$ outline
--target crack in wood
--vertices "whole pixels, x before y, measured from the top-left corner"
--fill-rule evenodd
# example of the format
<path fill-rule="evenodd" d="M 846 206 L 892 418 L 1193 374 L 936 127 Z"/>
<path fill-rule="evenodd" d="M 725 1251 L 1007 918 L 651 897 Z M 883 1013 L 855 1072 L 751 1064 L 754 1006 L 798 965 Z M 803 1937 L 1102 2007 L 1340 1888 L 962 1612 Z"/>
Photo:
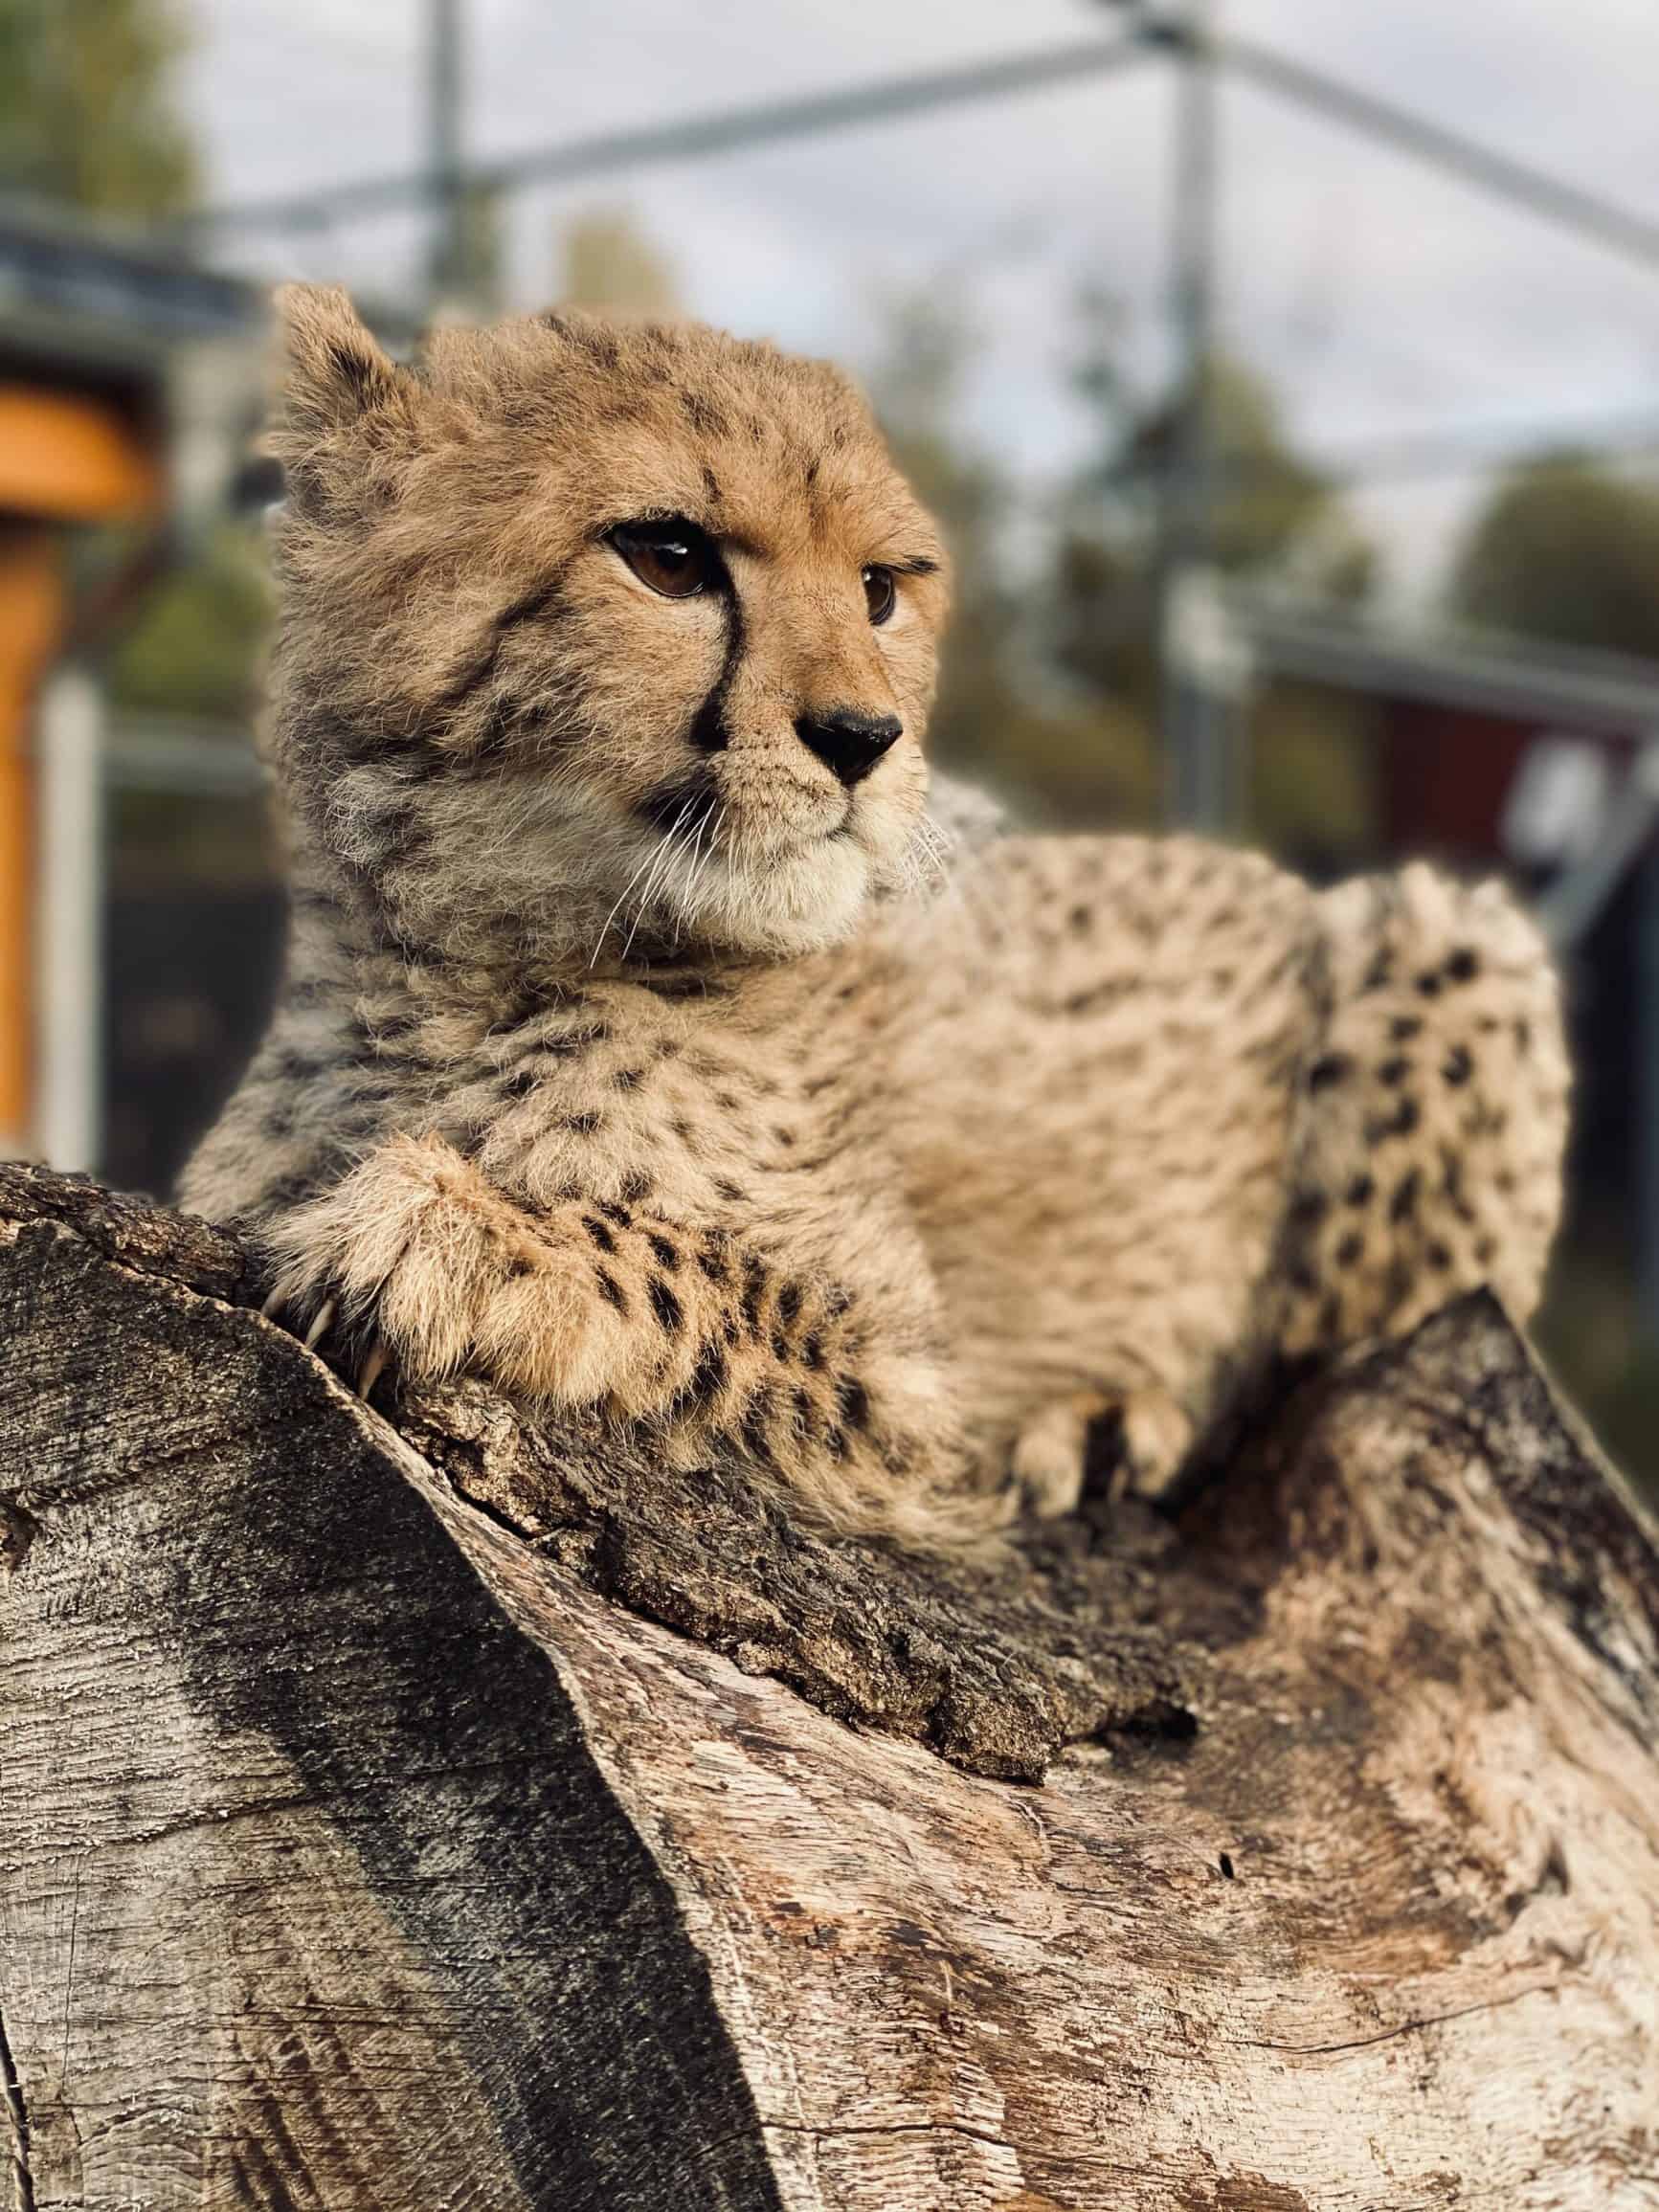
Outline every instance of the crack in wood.
<path fill-rule="evenodd" d="M 15 1499 L 0 1499 L 0 1575 L 7 1584 L 21 1569 L 37 1531 L 37 1522 Z"/>
<path fill-rule="evenodd" d="M 34 2212 L 35 2201 L 30 2157 L 30 2133 L 27 2110 L 6 2028 L 4 2011 L 0 2007 L 0 2099 L 6 2114 L 8 2169 L 11 2187 L 11 2212 Z"/>
<path fill-rule="evenodd" d="M 1559 1985 L 1554 1981 L 1535 1984 L 1505 1997 L 1482 2000 L 1465 2006 L 1411 2019 L 1372 2035 L 1327 2044 L 1309 2044 L 1239 2038 L 1227 2039 L 1237 2047 L 1268 2050 L 1289 2055 L 1331 2055 L 1363 2049 L 1465 2018 L 1504 2009 L 1536 1995 L 1556 1993 Z"/>

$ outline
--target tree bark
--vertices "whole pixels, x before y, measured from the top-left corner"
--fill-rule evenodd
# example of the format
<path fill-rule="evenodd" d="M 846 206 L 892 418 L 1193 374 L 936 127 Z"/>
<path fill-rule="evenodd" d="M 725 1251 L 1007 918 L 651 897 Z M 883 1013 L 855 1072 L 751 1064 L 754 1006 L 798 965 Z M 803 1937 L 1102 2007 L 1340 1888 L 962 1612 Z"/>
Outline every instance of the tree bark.
<path fill-rule="evenodd" d="M 41 1172 L 0 1170 L 0 1537 L 9 1569 L 0 1700 L 0 2206 L 78 2207 L 552 2208 L 565 2212 L 1231 2212 L 1653 2206 L 1659 2200 L 1659 1574 L 1652 1535 L 1492 1303 L 1469 1299 L 1395 1347 L 1290 1393 L 1175 1522 L 1092 1508 L 994 1567 L 944 1566 L 804 1537 L 728 1468 L 672 1481 L 595 1428 L 529 1429 L 481 1384 L 392 1397 L 396 1427 L 248 1306 L 241 1253 L 217 1231 Z"/>

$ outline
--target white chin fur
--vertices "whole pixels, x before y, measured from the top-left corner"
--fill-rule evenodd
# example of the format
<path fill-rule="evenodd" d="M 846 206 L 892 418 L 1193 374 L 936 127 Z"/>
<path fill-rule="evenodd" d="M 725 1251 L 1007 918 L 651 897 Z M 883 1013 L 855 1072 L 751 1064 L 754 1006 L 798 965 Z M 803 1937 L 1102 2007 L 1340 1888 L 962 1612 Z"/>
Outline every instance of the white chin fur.
<path fill-rule="evenodd" d="M 866 906 L 873 884 L 869 857 L 849 838 L 829 838 L 799 851 L 775 855 L 745 864 L 719 856 L 695 883 L 679 917 L 687 931 L 735 949 L 792 956 L 825 949 L 851 934 Z"/>

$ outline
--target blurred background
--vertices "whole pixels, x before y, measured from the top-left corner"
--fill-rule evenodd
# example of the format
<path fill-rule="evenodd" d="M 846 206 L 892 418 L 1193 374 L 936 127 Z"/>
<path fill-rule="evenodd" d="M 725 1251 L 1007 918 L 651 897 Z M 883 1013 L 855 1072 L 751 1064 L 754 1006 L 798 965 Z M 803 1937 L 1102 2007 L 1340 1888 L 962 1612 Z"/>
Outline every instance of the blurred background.
<path fill-rule="evenodd" d="M 1659 1483 L 1659 17 L 1649 0 L 1397 0 L 1379 10 L 1298 0 L 919 0 L 880 11 L 807 0 L 0 0 L 0 1145 L 160 1194 L 251 1050 L 275 988 L 282 894 L 251 730 L 270 607 L 260 538 L 271 487 L 256 456 L 272 279 L 343 279 L 393 347 L 433 317 L 577 303 L 693 315 L 850 363 L 953 538 L 961 576 L 936 751 L 1042 822 L 1127 826 L 1177 819 L 1263 843 L 1320 878 L 1418 852 L 1513 877 L 1538 904 L 1567 969 L 1582 1075 L 1569 1222 L 1542 1335 L 1551 1356 L 1630 1472 Z"/>

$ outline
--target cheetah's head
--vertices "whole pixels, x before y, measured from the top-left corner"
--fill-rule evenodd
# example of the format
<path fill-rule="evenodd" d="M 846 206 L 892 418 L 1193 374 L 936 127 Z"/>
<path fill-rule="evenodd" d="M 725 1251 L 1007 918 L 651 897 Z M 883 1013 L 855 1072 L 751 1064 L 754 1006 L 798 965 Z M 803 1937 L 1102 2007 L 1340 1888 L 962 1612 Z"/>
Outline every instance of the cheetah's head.
<path fill-rule="evenodd" d="M 847 935 L 870 899 L 918 864 L 927 773 L 921 748 L 946 601 L 945 557 L 934 526 L 891 463 L 866 405 L 838 370 L 690 324 L 616 326 L 574 313 L 513 321 L 487 331 L 439 329 L 415 367 L 393 365 L 337 291 L 294 288 L 282 296 L 290 366 L 275 439 L 289 489 L 277 538 L 284 620 L 275 665 L 274 752 L 301 824 L 378 898 L 395 931 L 416 943 L 505 929 L 531 953 L 614 960 L 685 946 L 773 956 L 815 950 Z"/>

